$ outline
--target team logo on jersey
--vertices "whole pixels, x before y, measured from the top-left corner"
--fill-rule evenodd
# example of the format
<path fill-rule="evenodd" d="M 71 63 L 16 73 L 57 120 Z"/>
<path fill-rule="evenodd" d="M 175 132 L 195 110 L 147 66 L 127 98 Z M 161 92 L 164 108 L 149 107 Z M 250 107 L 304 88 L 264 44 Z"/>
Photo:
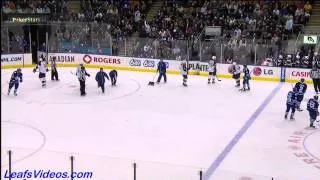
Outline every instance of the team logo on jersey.
<path fill-rule="evenodd" d="M 253 74 L 256 76 L 260 76 L 262 72 L 262 69 L 259 67 L 255 67 L 253 70 Z"/>
<path fill-rule="evenodd" d="M 155 62 L 151 60 L 145 60 L 143 64 L 144 67 L 154 67 L 155 66 Z"/>
<path fill-rule="evenodd" d="M 91 63 L 92 59 L 92 57 L 88 55 L 84 55 L 83 58 L 83 62 L 85 62 L 87 64 Z"/>

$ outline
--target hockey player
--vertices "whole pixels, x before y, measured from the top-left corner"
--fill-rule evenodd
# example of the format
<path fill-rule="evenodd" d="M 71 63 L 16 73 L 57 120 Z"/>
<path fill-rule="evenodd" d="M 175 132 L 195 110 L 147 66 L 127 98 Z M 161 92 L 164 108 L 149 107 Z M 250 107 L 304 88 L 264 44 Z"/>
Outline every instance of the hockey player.
<path fill-rule="evenodd" d="M 212 80 L 212 83 L 215 83 L 216 69 L 216 61 L 215 63 L 216 59 L 216 56 L 212 56 L 212 58 L 208 63 L 208 70 L 209 74 L 208 79 L 208 83 L 209 85 Z"/>
<path fill-rule="evenodd" d="M 250 72 L 247 66 L 248 65 L 243 65 L 243 74 L 244 72 L 243 81 L 243 87 L 242 91 L 244 91 L 249 90 L 250 92 L 250 86 L 249 81 L 251 78 Z"/>
<path fill-rule="evenodd" d="M 285 118 L 286 119 L 288 118 L 288 114 L 291 108 L 291 112 L 290 119 L 293 120 L 294 120 L 294 114 L 296 109 L 297 97 L 297 89 L 295 88 L 293 88 L 293 90 L 288 92 L 287 97 L 286 107 Z"/>
<path fill-rule="evenodd" d="M 162 78 L 162 76 L 164 77 L 164 81 L 166 84 L 167 79 L 166 72 L 166 68 L 167 68 L 165 63 L 161 58 L 158 64 L 157 71 L 158 73 L 159 71 L 159 76 L 157 80 L 158 85 L 159 84 Z"/>
<path fill-rule="evenodd" d="M 22 76 L 21 70 L 19 67 L 17 70 L 13 72 L 9 83 L 8 94 L 9 96 L 10 94 L 10 92 L 13 86 L 15 87 L 14 91 L 14 95 L 17 96 L 17 92 L 19 85 L 20 82 L 21 84 L 23 80 L 22 78 L 23 74 Z"/>
<path fill-rule="evenodd" d="M 314 87 L 315 93 L 318 94 L 320 90 L 320 71 L 316 66 L 315 64 L 310 72 L 310 77 L 312 78 Z"/>
<path fill-rule="evenodd" d="M 55 60 L 53 60 L 51 66 L 51 80 L 53 81 L 54 80 L 59 81 L 58 76 L 57 68 Z"/>
<path fill-rule="evenodd" d="M 234 87 L 240 87 L 240 76 L 241 72 L 240 69 L 241 71 L 239 64 L 238 66 L 236 62 L 233 62 L 233 71 L 232 69 L 233 74 L 232 78 L 235 79 L 236 83 L 236 86 Z"/>
<path fill-rule="evenodd" d="M 98 88 L 101 87 L 102 91 L 103 94 L 105 91 L 105 76 L 109 81 L 109 78 L 107 74 L 107 73 L 104 72 L 102 67 L 101 69 L 100 67 L 100 71 L 97 73 L 95 78 L 98 84 Z"/>
<path fill-rule="evenodd" d="M 109 72 L 109 75 L 111 80 L 111 84 L 112 86 L 116 86 L 116 83 L 118 74 L 116 70 L 113 70 Z"/>
<path fill-rule="evenodd" d="M 188 72 L 189 68 L 188 67 L 186 59 L 185 61 L 184 59 L 180 65 L 180 70 L 183 77 L 183 86 L 187 87 Z"/>
<path fill-rule="evenodd" d="M 307 106 L 307 110 L 309 111 L 310 121 L 310 127 L 315 128 L 314 123 L 316 120 L 317 116 L 319 116 L 319 112 L 318 109 L 319 105 L 318 100 L 318 96 L 316 95 L 315 94 L 314 98 L 309 100 Z"/>
<path fill-rule="evenodd" d="M 302 111 L 302 109 L 300 107 L 302 101 L 305 93 L 307 89 L 307 85 L 304 83 L 304 79 L 303 78 L 299 81 L 301 82 L 297 82 L 294 87 L 297 89 L 297 109 L 298 111 Z"/>
<path fill-rule="evenodd" d="M 90 77 L 90 74 L 87 73 L 84 66 L 82 65 L 81 64 L 79 69 L 79 66 L 76 74 L 78 78 L 80 85 L 80 94 L 81 96 L 85 96 L 86 95 L 85 88 L 85 83 L 86 79 L 85 75 L 86 76 Z"/>
<path fill-rule="evenodd" d="M 39 78 L 42 84 L 42 87 L 46 87 L 46 72 L 48 72 L 49 71 L 47 67 L 47 65 L 45 61 L 46 60 L 41 60 L 43 61 L 39 60 L 41 61 L 37 64 L 36 68 L 33 69 L 34 74 L 37 70 L 38 68 L 39 74 Z"/>

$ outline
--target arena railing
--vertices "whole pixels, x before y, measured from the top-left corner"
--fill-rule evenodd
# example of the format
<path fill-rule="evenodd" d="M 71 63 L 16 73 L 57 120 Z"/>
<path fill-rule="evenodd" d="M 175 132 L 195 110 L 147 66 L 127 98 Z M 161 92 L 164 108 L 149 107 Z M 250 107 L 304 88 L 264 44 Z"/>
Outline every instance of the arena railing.
<path fill-rule="evenodd" d="M 275 43 L 271 40 L 251 39 L 241 37 L 228 39 L 220 37 L 207 40 L 202 38 L 174 39 L 170 37 L 158 38 L 125 37 L 119 36 L 115 36 L 113 31 L 109 30 L 109 25 L 101 23 L 71 22 L 49 22 L 45 24 L 37 24 L 38 28 L 34 29 L 34 24 L 3 23 L 1 27 L 2 37 L 1 35 L 2 54 L 19 53 L 29 53 L 35 50 L 46 51 L 54 53 L 70 53 L 97 54 L 158 59 L 160 58 L 173 60 L 179 58 L 191 61 L 197 61 L 206 62 L 213 56 L 217 56 L 217 61 L 221 63 L 225 63 L 232 59 L 241 63 L 251 65 L 260 65 L 263 60 L 268 57 L 277 58 L 279 53 L 295 54 L 299 48 L 302 40 L 300 35 L 298 40 L 281 40 Z"/>
<path fill-rule="evenodd" d="M 14 148 L 3 147 L 3 154 L 1 159 L 2 167 L 1 169 L 2 175 L 8 177 L 9 173 L 19 172 L 23 172 L 21 179 L 78 179 L 92 179 L 97 180 L 122 179 L 143 180 L 150 179 L 154 180 L 175 179 L 206 180 L 227 180 L 236 179 L 247 180 L 251 179 L 260 180 L 282 180 L 286 178 L 280 178 L 240 172 L 218 169 L 214 172 L 208 171 L 206 165 L 202 164 L 198 166 L 191 165 L 186 162 L 181 164 L 176 162 L 173 160 L 160 160 L 161 155 L 160 154 L 151 161 L 144 160 L 142 156 L 135 159 L 121 158 L 121 157 L 130 157 L 129 155 L 109 156 L 102 155 L 98 153 L 94 154 L 87 153 L 90 151 L 90 147 L 84 147 L 78 150 L 86 153 L 77 153 L 47 150 L 42 149 L 41 143 L 39 143 L 39 147 L 35 151 L 34 149 Z M 70 178 L 71 174 L 75 175 L 78 177 Z M 239 167 L 244 165 L 241 161 Z"/>
<path fill-rule="evenodd" d="M 280 40 L 277 42 L 270 40 L 268 41 L 248 39 L 232 39 L 226 40 L 221 38 L 217 38 L 208 40 L 201 40 L 197 39 L 189 40 L 179 40 L 155 38 L 142 38 L 136 37 L 132 38 L 124 38 L 118 45 L 119 51 L 116 53 L 120 56 L 143 58 L 158 59 L 160 58 L 173 60 L 178 59 L 179 55 L 183 59 L 191 61 L 196 61 L 207 62 L 215 55 L 218 63 L 226 63 L 231 59 L 243 64 L 254 65 L 260 65 L 268 57 L 276 58 L 280 53 L 291 54 L 296 53 L 295 40 Z"/>

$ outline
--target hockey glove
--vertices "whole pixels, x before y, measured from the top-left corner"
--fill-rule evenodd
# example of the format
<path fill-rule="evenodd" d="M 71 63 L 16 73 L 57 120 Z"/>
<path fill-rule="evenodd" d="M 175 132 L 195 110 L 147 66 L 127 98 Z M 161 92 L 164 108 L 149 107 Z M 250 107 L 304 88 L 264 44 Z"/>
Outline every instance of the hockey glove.
<path fill-rule="evenodd" d="M 50 71 L 48 70 L 50 69 L 46 69 L 46 72 Z"/>
<path fill-rule="evenodd" d="M 36 72 L 36 68 L 34 68 L 33 71 L 34 74 Z"/>
<path fill-rule="evenodd" d="M 20 82 L 21 83 L 24 81 L 21 79 Z"/>

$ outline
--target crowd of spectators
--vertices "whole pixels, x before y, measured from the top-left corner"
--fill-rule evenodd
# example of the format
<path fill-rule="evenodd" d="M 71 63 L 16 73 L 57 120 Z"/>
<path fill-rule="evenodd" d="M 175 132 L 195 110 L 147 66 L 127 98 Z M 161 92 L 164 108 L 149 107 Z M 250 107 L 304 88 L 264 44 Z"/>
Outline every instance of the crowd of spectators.
<path fill-rule="evenodd" d="M 233 0 L 221 1 L 217 0 L 179 1 L 163 1 L 162 6 L 150 23 L 146 19 L 146 15 L 153 1 L 145 0 L 130 1 L 126 0 L 120 1 L 109 0 L 105 1 L 95 0 L 81 0 L 81 9 L 79 13 L 74 13 L 68 9 L 68 0 L 53 0 L 17 1 L 12 0 L 2 2 L 2 13 L 51 13 L 50 20 L 60 22 L 56 25 L 52 25 L 53 29 L 51 36 L 52 50 L 78 52 L 82 47 L 91 46 L 97 49 L 97 53 L 101 52 L 102 47 L 111 48 L 114 55 L 118 55 L 119 49 L 125 37 L 130 37 L 136 32 L 141 36 L 132 43 L 133 56 L 145 58 L 157 58 L 174 59 L 179 56 L 192 60 L 208 60 L 213 55 L 223 57 L 222 62 L 239 61 L 255 61 L 255 45 L 258 44 L 265 57 L 277 59 L 284 49 L 286 40 L 292 39 L 308 21 L 312 11 L 312 4 L 308 1 L 277 1 L 267 0 L 255 1 Z M 19 48 L 19 43 L 28 46 L 27 38 L 21 33 L 9 32 L 10 51 L 14 46 L 22 51 L 26 48 Z M 205 41 L 206 37 L 203 30 L 207 26 L 217 26 L 222 28 L 220 36 L 209 37 L 215 41 Z M 60 42 L 65 42 L 61 47 Z M 111 44 L 110 39 L 114 40 Z"/>
<path fill-rule="evenodd" d="M 224 44 L 231 48 L 235 47 L 238 49 L 246 46 L 248 39 L 250 43 L 271 44 L 277 46 L 277 52 L 283 48 L 281 42 L 295 37 L 300 31 L 303 26 L 307 23 L 312 12 L 312 6 L 309 2 L 299 1 L 220 1 L 216 0 L 210 1 L 189 1 L 189 3 L 179 3 L 179 1 L 174 1 L 174 3 L 164 3 L 154 18 L 154 21 L 149 23 L 145 22 L 144 27 L 140 33 L 142 37 L 149 37 L 159 39 L 161 46 L 151 48 L 161 54 L 165 46 L 172 47 L 172 43 L 177 39 L 185 39 L 189 40 L 188 44 L 191 48 L 190 59 L 200 59 L 199 39 L 204 40 L 205 36 L 199 37 L 199 35 L 203 35 L 203 29 L 207 26 L 220 26 L 222 30 L 221 36 L 213 38 L 221 40 L 220 44 Z M 211 53 L 208 57 L 211 57 Z"/>

